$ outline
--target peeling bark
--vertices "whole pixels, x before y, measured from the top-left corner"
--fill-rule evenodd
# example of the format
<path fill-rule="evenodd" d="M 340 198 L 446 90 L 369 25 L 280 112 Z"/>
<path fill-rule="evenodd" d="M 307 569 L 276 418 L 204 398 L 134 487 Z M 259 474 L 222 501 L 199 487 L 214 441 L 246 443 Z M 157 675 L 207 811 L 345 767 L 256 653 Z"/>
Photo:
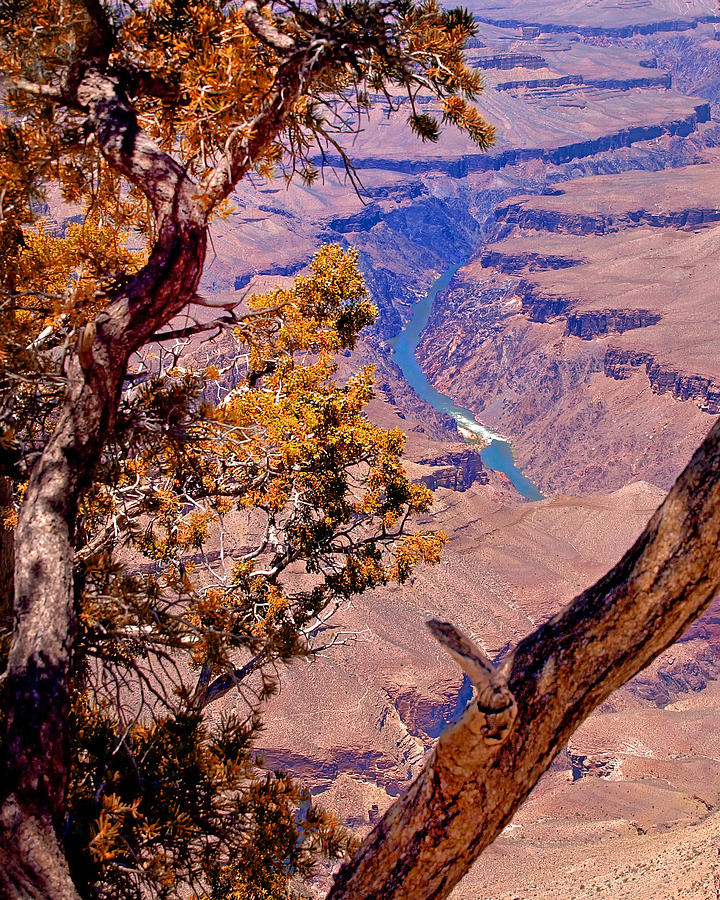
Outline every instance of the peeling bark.
<path fill-rule="evenodd" d="M 397 800 L 337 876 L 327 900 L 438 900 L 447 896 L 485 848 L 497 837 L 574 731 L 595 708 L 669 646 L 710 603 L 720 587 L 720 425 L 716 424 L 636 543 L 612 570 L 567 607 L 520 643 L 512 656 L 507 686 L 517 702 L 517 716 L 506 739 L 492 747 L 482 741 L 483 710 L 474 699 L 458 723 L 443 732 L 422 771 L 405 796 Z"/>

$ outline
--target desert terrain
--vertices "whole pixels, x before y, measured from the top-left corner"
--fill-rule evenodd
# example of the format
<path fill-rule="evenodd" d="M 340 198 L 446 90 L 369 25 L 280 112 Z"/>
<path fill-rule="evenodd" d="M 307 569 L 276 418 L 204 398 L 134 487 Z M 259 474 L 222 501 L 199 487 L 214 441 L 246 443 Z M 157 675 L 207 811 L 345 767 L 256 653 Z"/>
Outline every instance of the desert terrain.
<path fill-rule="evenodd" d="M 442 391 L 450 388 L 462 404 L 482 411 L 482 418 L 490 425 L 521 436 L 517 445 L 527 469 L 549 490 L 581 491 L 617 487 L 640 476 L 668 489 L 720 409 L 716 283 L 720 270 L 717 252 L 720 230 L 716 222 L 720 176 L 716 154 L 711 151 L 705 164 L 644 174 L 641 187 L 638 173 L 593 177 L 565 183 L 551 195 L 517 199 L 498 205 L 494 231 L 480 255 L 458 273 L 443 304 L 436 306 L 421 349 L 426 369 Z M 449 320 L 453 322 L 452 342 L 432 337 L 446 333 Z M 568 453 L 575 465 L 567 467 Z"/>
<path fill-rule="evenodd" d="M 356 246 L 380 317 L 355 352 L 339 360 L 341 377 L 368 361 L 375 365 L 378 390 L 369 412 L 377 422 L 406 432 L 409 472 L 437 490 L 431 522 L 451 538 L 442 564 L 418 571 L 408 584 L 364 594 L 343 611 L 340 626 L 354 639 L 313 662 L 292 665 L 268 710 L 262 749 L 266 764 L 285 767 L 307 781 L 315 796 L 361 834 L 407 786 L 436 737 L 470 700 L 471 688 L 424 627 L 428 617 L 450 619 L 496 658 L 604 573 L 632 543 L 720 412 L 720 318 L 715 291 L 720 281 L 720 40 L 720 14 L 713 3 L 696 0 L 559 1 L 475 0 L 471 7 L 480 25 L 468 54 L 487 82 L 477 106 L 498 127 L 498 143 L 485 155 L 448 128 L 438 144 L 413 143 L 405 133 L 403 108 L 392 117 L 378 111 L 346 144 L 363 187 L 356 194 L 340 170 L 325 169 L 324 184 L 310 188 L 276 179 L 238 192 L 231 216 L 217 223 L 202 290 L 222 303 L 302 271 L 322 241 Z M 513 821 L 452 895 L 460 900 L 580 900 L 585 897 L 714 900 L 720 895 L 720 608 L 713 607 L 672 647 L 582 725 Z M 392 344 L 411 318 L 415 303 L 443 272 L 460 268 L 435 302 L 417 356 L 432 384 L 511 442 L 516 461 L 547 498 L 529 504 L 463 440 L 454 421 L 419 398 L 392 358 Z"/>

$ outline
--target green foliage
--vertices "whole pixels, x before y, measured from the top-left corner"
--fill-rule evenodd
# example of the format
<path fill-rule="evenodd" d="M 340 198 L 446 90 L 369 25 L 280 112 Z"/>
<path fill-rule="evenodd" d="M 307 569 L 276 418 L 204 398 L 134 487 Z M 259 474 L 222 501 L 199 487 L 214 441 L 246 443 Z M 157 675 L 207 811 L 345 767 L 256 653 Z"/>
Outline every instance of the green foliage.
<path fill-rule="evenodd" d="M 74 880 L 83 895 L 138 900 L 149 890 L 158 897 L 175 897 L 184 885 L 201 894 L 209 884 L 212 898 L 244 896 L 251 897 L 285 897 L 292 877 L 311 875 L 317 854 L 342 855 L 349 841 L 332 817 L 312 805 L 309 794 L 284 773 L 265 771 L 254 761 L 251 747 L 259 726 L 256 719 L 241 721 L 233 716 L 223 718 L 211 733 L 199 711 L 179 711 L 143 725 L 138 724 L 118 736 L 115 710 L 97 706 L 92 698 L 78 696 L 74 716 L 73 779 L 69 797 L 65 838 Z"/>
<path fill-rule="evenodd" d="M 440 130 L 437 120 L 432 116 L 426 113 L 417 113 L 412 115 L 408 118 L 408 122 L 412 130 L 421 140 L 435 142 L 440 138 Z"/>

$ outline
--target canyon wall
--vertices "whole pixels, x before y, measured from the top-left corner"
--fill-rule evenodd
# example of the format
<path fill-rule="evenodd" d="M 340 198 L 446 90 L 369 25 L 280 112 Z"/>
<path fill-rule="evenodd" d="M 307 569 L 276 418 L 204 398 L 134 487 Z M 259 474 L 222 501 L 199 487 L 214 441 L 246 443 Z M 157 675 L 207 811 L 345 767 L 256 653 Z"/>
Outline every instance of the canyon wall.
<path fill-rule="evenodd" d="M 538 482 L 550 491 L 581 492 L 618 487 L 637 476 L 668 488 L 720 411 L 720 331 L 715 307 L 719 272 L 720 160 L 710 151 L 706 163 L 659 172 L 583 178 L 540 196 L 519 198 L 498 204 L 488 243 L 437 300 L 420 348 L 424 366 L 437 387 L 474 411 L 491 426 L 516 436 L 516 452 Z"/>
<path fill-rule="evenodd" d="M 498 127 L 498 144 L 486 155 L 449 129 L 439 145 L 413 143 L 404 129 L 404 108 L 392 119 L 376 112 L 348 146 L 363 185 L 361 199 L 329 172 L 323 190 L 269 183 L 237 194 L 234 214 L 217 226 L 203 290 L 223 302 L 302 269 L 324 239 L 356 247 L 380 313 L 378 323 L 353 353 L 338 359 L 342 378 L 367 361 L 376 365 L 377 395 L 368 412 L 375 420 L 406 432 L 410 477 L 438 489 L 434 516 L 421 524 L 443 528 L 451 538 L 443 564 L 356 600 L 343 614 L 342 627 L 352 640 L 313 665 L 294 665 L 269 710 L 263 742 L 266 760 L 305 777 L 315 793 L 354 827 L 369 827 L 415 774 L 435 736 L 468 702 L 469 686 L 424 630 L 425 618 L 452 619 L 496 657 L 614 564 L 640 530 L 720 409 L 715 291 L 720 257 L 720 138 L 714 77 L 720 78 L 720 53 L 711 12 L 701 1 L 599 2 L 499 2 L 485 12 L 469 56 L 489 85 L 479 107 Z M 645 866 L 642 881 L 656 898 L 693 896 L 683 879 L 696 865 L 681 854 L 708 843 L 720 804 L 717 734 L 713 686 L 720 672 L 717 610 L 712 610 L 675 646 L 606 704 L 577 734 L 517 818 L 454 897 L 529 898 L 582 897 L 590 883 L 597 897 L 632 897 L 634 859 L 654 859 L 681 882 L 662 885 Z M 524 504 L 502 477 L 487 470 L 475 449 L 461 443 L 453 422 L 418 399 L 391 360 L 390 342 L 409 321 L 415 303 L 442 272 L 467 262 L 435 304 L 420 350 L 422 364 L 434 385 L 511 439 L 516 458 L 551 499 Z M 690 61 L 696 51 L 702 63 L 695 83 Z"/>

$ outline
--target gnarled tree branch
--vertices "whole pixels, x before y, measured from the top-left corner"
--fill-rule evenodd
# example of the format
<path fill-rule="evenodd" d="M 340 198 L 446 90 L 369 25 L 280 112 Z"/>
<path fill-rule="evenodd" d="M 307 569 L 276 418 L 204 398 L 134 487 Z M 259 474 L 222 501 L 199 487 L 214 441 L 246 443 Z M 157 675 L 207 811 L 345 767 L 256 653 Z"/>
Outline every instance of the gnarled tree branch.
<path fill-rule="evenodd" d="M 581 722 L 615 690 L 639 672 L 676 639 L 709 604 L 720 587 L 720 425 L 716 424 L 636 543 L 610 572 L 578 597 L 566 609 L 520 642 L 507 667 L 507 690 L 517 704 L 517 716 L 504 740 L 490 746 L 483 739 L 481 724 L 489 711 L 481 689 L 461 719 L 444 732 L 408 794 L 396 801 L 336 879 L 327 900 L 438 900 L 447 896 L 484 849 L 495 839 Z M 457 659 L 463 659 L 457 647 L 449 647 Z M 489 672 L 488 686 L 499 676 Z"/>
<path fill-rule="evenodd" d="M 103 311 L 83 329 L 66 361 L 67 391 L 57 413 L 56 426 L 32 472 L 20 511 L 16 534 L 15 629 L 7 666 L 3 697 L 9 711 L 2 759 L 3 783 L 0 793 L 0 889 L 10 897 L 76 897 L 58 839 L 69 769 L 69 715 L 76 617 L 73 577 L 75 519 L 80 496 L 90 482 L 113 426 L 129 358 L 195 298 L 205 256 L 209 215 L 270 146 L 287 123 L 300 96 L 321 72 L 339 46 L 333 39 L 287 50 L 289 57 L 279 65 L 275 83 L 251 127 L 249 137 L 232 142 L 224 160 L 203 186 L 193 182 L 184 166 L 157 146 L 141 129 L 122 74 L 110 72 L 107 63 L 115 35 L 101 0 L 84 0 L 90 26 L 87 37 L 57 94 L 42 90 L 43 96 L 85 114 L 87 130 L 92 133 L 109 167 L 142 190 L 155 213 L 157 236 L 146 265 L 128 282 L 109 295 Z M 248 27 L 269 42 L 283 40 L 269 31 L 257 4 L 246 9 Z M 233 688 L 242 673 L 232 673 L 227 682 L 222 677 L 200 689 L 206 703 Z"/>

